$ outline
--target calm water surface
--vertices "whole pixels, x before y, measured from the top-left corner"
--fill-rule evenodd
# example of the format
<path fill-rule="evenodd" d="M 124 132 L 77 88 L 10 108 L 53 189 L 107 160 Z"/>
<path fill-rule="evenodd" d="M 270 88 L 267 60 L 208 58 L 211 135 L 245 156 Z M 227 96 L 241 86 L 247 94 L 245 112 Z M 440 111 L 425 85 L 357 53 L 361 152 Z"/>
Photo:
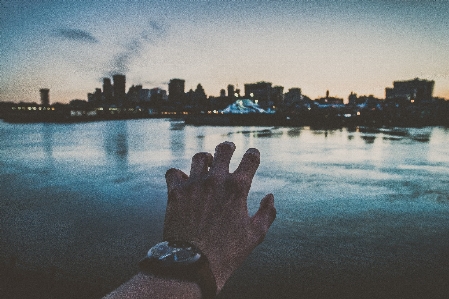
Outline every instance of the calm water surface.
<path fill-rule="evenodd" d="M 316 130 L 309 128 L 239 127 L 202 127 L 186 126 L 180 121 L 158 120 L 132 120 L 74 124 L 8 124 L 0 121 L 0 256 L 3 260 L 15 255 L 22 267 L 40 270 L 54 267 L 68 277 L 76 277 L 99 284 L 107 291 L 129 278 L 137 271 L 136 264 L 150 246 L 161 239 L 166 197 L 164 173 L 173 166 L 188 173 L 192 156 L 199 151 L 214 152 L 215 145 L 226 140 L 234 142 L 237 148 L 230 166 L 234 170 L 248 147 L 257 147 L 261 153 L 261 164 L 254 180 L 248 200 L 250 213 L 256 212 L 261 197 L 270 192 L 274 193 L 278 216 L 265 240 L 235 274 L 221 294 L 222 298 L 358 298 L 362 297 L 397 298 L 407 295 L 439 298 L 449 291 L 449 130 L 442 128 L 429 128 L 375 131 L 356 129 Z"/>

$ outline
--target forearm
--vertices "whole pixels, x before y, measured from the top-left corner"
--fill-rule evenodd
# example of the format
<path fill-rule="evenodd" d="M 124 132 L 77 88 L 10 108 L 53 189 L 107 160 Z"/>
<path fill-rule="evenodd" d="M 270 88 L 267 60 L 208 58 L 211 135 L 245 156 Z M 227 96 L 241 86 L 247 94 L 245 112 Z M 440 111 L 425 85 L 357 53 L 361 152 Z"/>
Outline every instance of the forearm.
<path fill-rule="evenodd" d="M 193 282 L 183 281 L 175 279 L 161 278 L 150 275 L 139 273 L 133 277 L 128 281 L 106 296 L 104 299 L 122 299 L 131 298 L 135 299 L 152 298 L 156 299 L 175 298 L 196 299 L 201 298 L 201 291 L 198 285 Z"/>

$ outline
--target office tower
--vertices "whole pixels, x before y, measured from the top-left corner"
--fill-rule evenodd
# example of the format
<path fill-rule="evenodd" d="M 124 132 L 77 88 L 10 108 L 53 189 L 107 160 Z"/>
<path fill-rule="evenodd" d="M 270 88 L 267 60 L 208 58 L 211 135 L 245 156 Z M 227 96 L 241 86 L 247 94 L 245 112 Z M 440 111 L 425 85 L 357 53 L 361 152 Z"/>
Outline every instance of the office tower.
<path fill-rule="evenodd" d="M 125 101 L 126 93 L 126 79 L 125 75 L 117 74 L 113 76 L 113 89 L 114 103 L 119 106 L 123 105 Z"/>
<path fill-rule="evenodd" d="M 235 94 L 235 90 L 234 85 L 229 84 L 227 87 L 228 95 L 229 98 L 233 98 L 235 97 L 234 92 Z"/>
<path fill-rule="evenodd" d="M 44 89 L 40 89 L 41 105 L 44 106 L 49 106 L 49 89 L 43 88 Z"/>
<path fill-rule="evenodd" d="M 256 82 L 258 83 L 246 84 L 244 85 L 245 89 L 245 97 L 253 99 L 256 102 L 262 107 L 266 108 L 271 106 L 274 104 L 272 100 L 272 83 L 266 82 Z"/>
<path fill-rule="evenodd" d="M 184 97 L 185 91 L 184 93 L 185 87 L 185 80 L 179 79 L 171 79 L 168 85 L 168 91 L 169 93 L 168 98 L 170 103 L 173 104 L 181 104 L 182 101 Z"/>
<path fill-rule="evenodd" d="M 96 88 L 95 90 L 94 97 L 95 104 L 100 104 L 102 100 L 102 93 L 100 88 Z"/>
<path fill-rule="evenodd" d="M 113 89 L 110 78 L 103 78 L 103 98 L 105 103 L 107 104 L 111 104 L 113 101 Z"/>

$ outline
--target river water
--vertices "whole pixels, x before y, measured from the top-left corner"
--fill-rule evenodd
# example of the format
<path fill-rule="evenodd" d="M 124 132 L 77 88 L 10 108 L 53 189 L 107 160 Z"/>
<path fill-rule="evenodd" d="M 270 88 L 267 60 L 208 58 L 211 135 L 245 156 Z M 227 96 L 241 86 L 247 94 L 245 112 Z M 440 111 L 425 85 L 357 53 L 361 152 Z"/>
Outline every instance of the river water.
<path fill-rule="evenodd" d="M 74 278 L 100 287 L 103 293 L 111 290 L 137 272 L 137 263 L 150 246 L 161 240 L 166 198 L 164 172 L 173 166 L 189 173 L 191 157 L 197 152 L 206 151 L 213 153 L 216 145 L 226 140 L 235 142 L 236 148 L 230 169 L 235 169 L 247 148 L 256 147 L 261 151 L 261 164 L 254 179 L 248 199 L 249 213 L 255 213 L 262 197 L 269 192 L 274 194 L 278 215 L 266 238 L 228 282 L 219 297 L 228 298 L 447 298 L 449 289 L 449 129 L 437 127 L 384 130 L 367 130 L 363 128 L 326 130 L 309 128 L 255 127 L 205 127 L 185 126 L 180 120 L 145 119 L 71 124 L 11 124 L 0 122 L 0 257 L 4 262 L 14 255 L 19 267 L 45 272 L 56 271 L 63 277 Z"/>

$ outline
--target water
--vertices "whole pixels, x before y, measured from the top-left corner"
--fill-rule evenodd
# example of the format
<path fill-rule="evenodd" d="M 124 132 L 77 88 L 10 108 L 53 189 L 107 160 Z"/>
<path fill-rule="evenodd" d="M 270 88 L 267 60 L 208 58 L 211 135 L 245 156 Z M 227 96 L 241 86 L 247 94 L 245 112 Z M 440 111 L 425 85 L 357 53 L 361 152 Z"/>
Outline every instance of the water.
<path fill-rule="evenodd" d="M 237 148 L 230 169 L 235 169 L 247 147 L 257 147 L 261 153 L 261 164 L 255 177 L 248 199 L 249 213 L 255 213 L 262 197 L 272 191 L 278 215 L 264 242 L 259 246 L 229 281 L 220 298 L 358 298 L 362 297 L 395 298 L 443 298 L 449 291 L 449 130 L 439 127 L 414 129 L 373 131 L 360 129 L 316 130 L 309 128 L 235 127 L 202 127 L 186 126 L 180 121 L 150 119 L 76 124 L 0 124 L 0 257 L 4 260 L 16 255 L 20 267 L 45 271 L 56 268 L 62 276 L 80 279 L 99 285 L 105 293 L 138 272 L 136 264 L 150 246 L 161 240 L 166 196 L 164 173 L 173 166 L 188 173 L 192 155 L 201 151 L 213 152 L 216 145 L 225 140 L 234 142 Z"/>

